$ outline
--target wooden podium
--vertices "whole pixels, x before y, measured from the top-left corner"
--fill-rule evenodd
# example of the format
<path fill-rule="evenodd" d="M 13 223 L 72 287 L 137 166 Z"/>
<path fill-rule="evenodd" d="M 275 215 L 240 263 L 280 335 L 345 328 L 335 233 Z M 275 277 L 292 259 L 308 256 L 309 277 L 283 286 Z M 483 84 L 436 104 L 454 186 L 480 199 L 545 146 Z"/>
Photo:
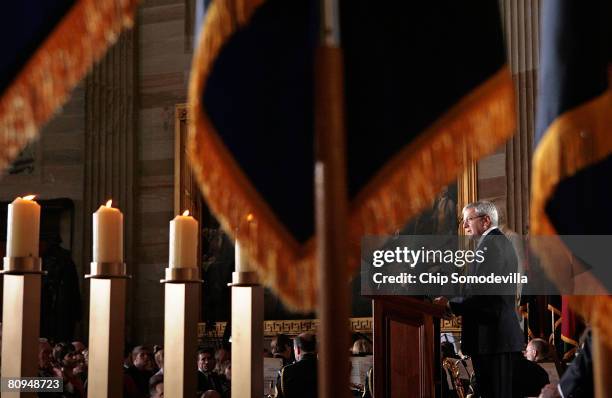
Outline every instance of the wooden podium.
<path fill-rule="evenodd" d="M 424 301 L 418 298 L 403 296 L 370 296 L 373 300 L 374 338 L 374 398 L 439 397 L 441 373 L 440 358 L 440 319 L 444 312 L 442 307 Z"/>

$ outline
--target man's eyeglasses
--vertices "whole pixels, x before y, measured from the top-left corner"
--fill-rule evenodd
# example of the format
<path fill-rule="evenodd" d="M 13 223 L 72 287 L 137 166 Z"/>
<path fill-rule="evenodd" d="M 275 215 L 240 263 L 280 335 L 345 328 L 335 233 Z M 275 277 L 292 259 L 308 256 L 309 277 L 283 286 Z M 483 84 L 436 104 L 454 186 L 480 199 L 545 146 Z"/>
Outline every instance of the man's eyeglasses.
<path fill-rule="evenodd" d="M 468 217 L 462 220 L 461 223 L 462 224 L 466 222 L 470 222 L 474 220 L 475 219 L 480 218 L 485 216 L 487 215 L 476 215 L 478 216 L 474 216 Z"/>

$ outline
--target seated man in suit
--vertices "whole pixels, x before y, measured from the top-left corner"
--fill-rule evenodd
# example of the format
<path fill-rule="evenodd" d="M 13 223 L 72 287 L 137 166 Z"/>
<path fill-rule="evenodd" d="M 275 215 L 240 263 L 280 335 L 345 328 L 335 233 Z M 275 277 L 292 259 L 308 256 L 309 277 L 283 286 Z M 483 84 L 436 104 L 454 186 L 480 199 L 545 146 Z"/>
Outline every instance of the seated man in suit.
<path fill-rule="evenodd" d="M 318 395 L 316 341 L 316 336 L 311 333 L 303 333 L 294 338 L 294 350 L 296 361 L 295 363 L 285 366 L 279 371 L 276 384 L 276 392 L 275 396 L 279 398 L 316 398 Z"/>
<path fill-rule="evenodd" d="M 209 348 L 199 349 L 197 358 L 198 374 L 198 385 L 197 390 L 199 393 L 203 393 L 209 390 L 214 390 L 220 393 L 224 393 L 223 384 L 220 376 L 214 373 L 215 364 L 214 351 Z"/>
<path fill-rule="evenodd" d="M 549 357 L 550 353 L 550 345 L 544 340 L 540 338 L 535 338 L 530 340 L 526 348 L 525 354 L 525 358 L 530 361 L 539 362 L 545 361 Z"/>
<path fill-rule="evenodd" d="M 514 363 L 513 372 L 513 393 L 518 397 L 531 396 L 537 396 L 540 392 L 542 388 L 550 382 L 548 372 L 536 362 L 537 355 L 533 354 L 535 350 L 531 346 L 536 345 L 540 347 L 540 342 L 536 341 L 534 345 L 530 344 L 535 340 L 541 340 L 546 343 L 543 339 L 533 339 L 528 345 L 525 353 L 525 357 L 517 358 Z M 540 360 L 546 359 L 543 355 L 539 355 Z M 546 348 L 539 348 L 543 350 Z"/>
<path fill-rule="evenodd" d="M 539 397 L 544 398 L 586 398 L 594 396 L 594 385 L 593 374 L 592 353 L 591 349 L 592 341 L 591 332 L 588 328 L 583 336 L 584 341 L 576 356 L 561 378 L 558 385 L 548 384 L 543 388 Z"/>
<path fill-rule="evenodd" d="M 522 356 L 521 352 L 524 346 L 523 336 L 514 309 L 514 294 L 499 295 L 500 290 L 495 286 L 479 291 L 477 295 L 474 287 L 467 284 L 463 290 L 463 296 L 450 301 L 442 296 L 434 301 L 445 306 L 453 315 L 462 315 L 462 353 L 471 356 L 476 378 L 478 396 L 485 398 L 513 398 L 513 363 Z M 498 228 L 498 213 L 495 204 L 485 201 L 467 204 L 463 210 L 463 229 L 476 243 L 476 251 L 480 250 L 484 251 L 484 260 L 479 263 L 475 262 L 468 266 L 468 275 L 485 276 L 490 274 L 505 275 L 516 272 L 518 268 L 517 260 L 512 244 Z M 515 287 L 506 286 L 506 292 L 515 291 Z"/>

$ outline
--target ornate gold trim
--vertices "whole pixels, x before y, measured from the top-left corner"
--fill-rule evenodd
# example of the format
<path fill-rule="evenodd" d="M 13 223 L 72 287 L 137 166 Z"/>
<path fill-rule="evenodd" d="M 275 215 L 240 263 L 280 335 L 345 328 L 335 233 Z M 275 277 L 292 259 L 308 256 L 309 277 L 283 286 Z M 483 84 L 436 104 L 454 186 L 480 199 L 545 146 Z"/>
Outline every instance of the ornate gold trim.
<path fill-rule="evenodd" d="M 452 319 L 448 320 L 441 319 L 440 322 L 440 327 L 441 333 L 460 333 L 461 331 L 461 327 L 462 323 L 460 317 L 453 317 Z"/>
<path fill-rule="evenodd" d="M 316 332 L 319 321 L 316 319 L 304 319 L 302 320 L 272 320 L 264 321 L 264 337 L 272 337 L 280 333 L 290 336 L 296 336 L 301 333 L 308 332 Z M 373 321 L 371 317 L 355 317 L 349 319 L 349 325 L 351 333 L 373 334 Z M 198 339 L 202 339 L 206 337 L 220 338 L 224 334 L 226 326 L 226 322 L 216 322 L 215 329 L 207 334 L 205 333 L 206 327 L 206 323 L 198 323 Z"/>

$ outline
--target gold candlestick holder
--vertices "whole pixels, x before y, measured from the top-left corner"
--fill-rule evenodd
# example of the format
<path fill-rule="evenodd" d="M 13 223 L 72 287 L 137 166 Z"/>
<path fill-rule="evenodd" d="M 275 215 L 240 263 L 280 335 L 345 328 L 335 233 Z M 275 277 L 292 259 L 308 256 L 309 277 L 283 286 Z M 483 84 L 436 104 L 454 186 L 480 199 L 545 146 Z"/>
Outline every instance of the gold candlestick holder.
<path fill-rule="evenodd" d="M 167 267 L 165 270 L 165 278 L 160 281 L 162 284 L 173 283 L 201 283 L 203 282 L 200 278 L 199 268 L 194 267 Z"/>
<path fill-rule="evenodd" d="M 130 277 L 126 271 L 126 264 L 122 262 L 91 262 L 91 273 L 84 277 L 91 280 L 90 291 L 89 349 L 88 398 L 107 398 L 116 397 L 121 398 L 123 393 L 123 353 L 125 332 L 126 283 Z"/>
<path fill-rule="evenodd" d="M 2 377 L 18 378 L 23 377 L 36 377 L 38 372 L 38 346 L 40 323 L 41 275 L 43 274 L 41 257 L 3 257 L 3 268 L 0 272 L 4 277 L 3 299 L 2 336 L 2 356 L 1 371 Z M 33 393 L 2 393 L 2 397 L 37 396 Z"/>
<path fill-rule="evenodd" d="M 44 273 L 42 270 L 42 261 L 40 257 L 3 257 L 3 268 L 0 272 L 2 274 L 24 275 L 25 274 L 38 274 L 40 275 Z"/>
<path fill-rule="evenodd" d="M 160 281 L 165 287 L 164 346 L 164 397 L 190 397 L 196 395 L 197 383 L 195 370 L 197 363 L 196 351 L 197 347 L 197 325 L 199 317 L 200 287 L 202 281 L 199 274 L 199 269 L 195 267 L 167 267 L 165 271 L 165 279 Z"/>
<path fill-rule="evenodd" d="M 232 373 L 231 390 L 233 395 L 246 398 L 260 397 L 264 394 L 263 375 L 263 360 L 262 356 L 263 344 L 264 294 L 256 273 L 250 271 L 232 272 L 232 283 L 228 284 L 232 289 L 232 312 L 231 316 L 232 334 L 232 348 L 231 353 Z"/>
<path fill-rule="evenodd" d="M 228 284 L 228 286 L 233 287 L 239 287 L 260 286 L 259 282 L 258 277 L 256 273 L 251 271 L 244 271 L 240 272 L 232 272 L 232 283 Z"/>

